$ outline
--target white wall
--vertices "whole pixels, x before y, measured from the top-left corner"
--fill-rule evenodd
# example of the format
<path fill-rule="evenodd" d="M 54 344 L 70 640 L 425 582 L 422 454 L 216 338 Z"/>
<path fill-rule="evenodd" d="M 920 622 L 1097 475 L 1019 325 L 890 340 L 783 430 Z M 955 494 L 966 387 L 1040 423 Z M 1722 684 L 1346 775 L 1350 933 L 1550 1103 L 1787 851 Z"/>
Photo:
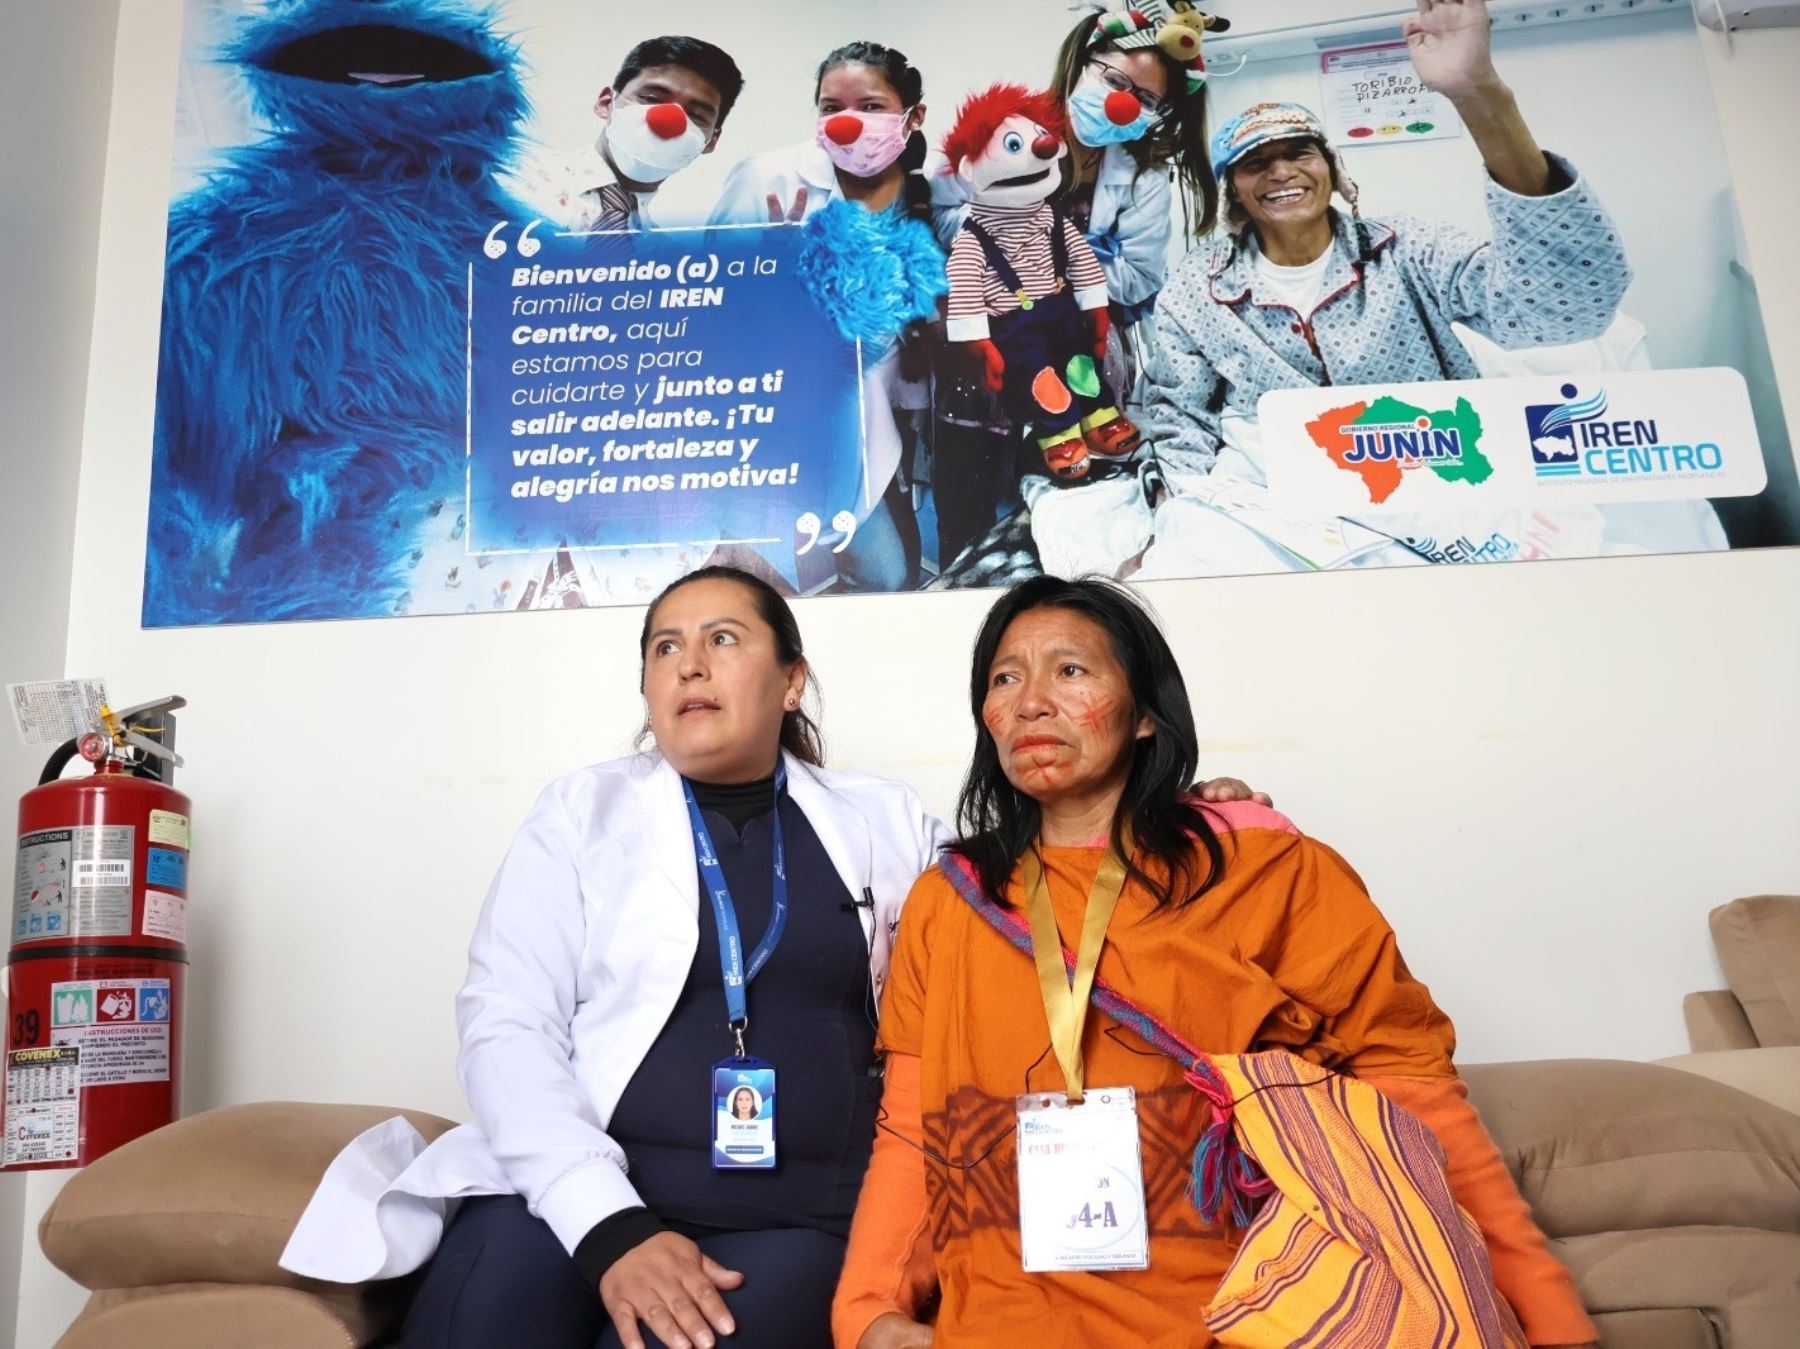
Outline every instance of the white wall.
<path fill-rule="evenodd" d="M 7 53 L 0 64 L 0 189 L 0 355 L 0 567 L 11 580 L 0 586 L 0 684 L 63 674 L 79 463 L 94 299 L 93 269 L 100 213 L 118 0 L 74 0 L 58 6 L 9 0 L 0 9 Z M 15 1308 L 43 1301 L 45 1284 L 20 1275 L 27 1239 L 54 1177 L 0 1175 L 0 1349 L 14 1346 Z M 35 783 L 47 750 L 22 747 L 8 724 L 0 727 L 0 807 L 10 817 L 14 797 Z M 0 887 L 0 903 L 10 904 L 10 881 Z M 15 1342 L 29 1349 L 41 1341 L 25 1338 Z"/>
<path fill-rule="evenodd" d="M 1703 920 L 1708 907 L 1740 893 L 1800 887 L 1800 703 L 1800 551 L 1170 583 L 1147 588 L 1168 622 L 1198 701 L 1210 770 L 1246 775 L 1356 864 L 1400 932 L 1410 959 L 1461 1025 L 1465 1059 L 1595 1054 L 1645 1058 L 1681 1050 L 1680 994 L 1717 981 Z M 181 730 L 196 814 L 190 1108 L 269 1097 L 399 1102 L 458 1115 L 450 1002 L 486 878 L 538 786 L 559 769 L 620 750 L 636 725 L 635 611 L 619 610 L 145 633 L 137 627 L 179 3 L 139 0 L 122 15 L 80 491 L 67 669 L 105 673 L 124 697 L 184 692 L 194 703 Z M 824 683 L 836 762 L 912 779 L 938 808 L 948 808 L 969 738 L 962 663 L 987 598 L 964 594 L 814 600 L 798 608 Z M 1800 32 L 1707 42 L 1751 257 L 1770 305 L 1771 342 L 1789 408 L 1800 407 L 1800 311 L 1800 260 L 1788 246 L 1800 179 L 1771 171 L 1800 115 Z M 48 1344 L 57 1322 L 38 1319 L 22 1344 Z"/>

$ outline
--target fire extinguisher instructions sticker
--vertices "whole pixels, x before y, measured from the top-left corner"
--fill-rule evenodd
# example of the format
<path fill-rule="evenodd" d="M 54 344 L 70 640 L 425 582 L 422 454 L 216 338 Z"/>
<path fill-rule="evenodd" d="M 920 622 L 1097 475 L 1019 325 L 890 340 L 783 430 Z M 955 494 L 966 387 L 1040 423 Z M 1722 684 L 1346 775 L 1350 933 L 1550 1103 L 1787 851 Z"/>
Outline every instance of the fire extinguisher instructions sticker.
<path fill-rule="evenodd" d="M 144 935 L 185 943 L 187 939 L 187 900 L 182 896 L 162 891 L 146 889 L 142 930 Z"/>
<path fill-rule="evenodd" d="M 13 940 L 24 941 L 66 936 L 69 922 L 69 893 L 71 881 L 72 830 L 59 829 L 26 833 L 19 837 L 13 908 Z"/>
<path fill-rule="evenodd" d="M 170 1068 L 170 988 L 168 978 L 96 980 L 52 984 L 51 1044 L 81 1047 L 82 1081 L 87 1087 L 134 1082 L 169 1081 Z"/>
<path fill-rule="evenodd" d="M 125 936 L 132 934 L 132 872 L 136 827 L 129 825 L 78 826 L 71 830 L 71 890 L 72 910 L 68 917 L 69 935 L 74 937 Z"/>
<path fill-rule="evenodd" d="M 155 845 L 165 845 L 186 850 L 190 847 L 189 816 L 175 812 L 159 810 L 152 810 L 149 815 L 148 842 Z"/>
<path fill-rule="evenodd" d="M 151 847 L 148 851 L 146 867 L 146 880 L 148 884 L 183 889 L 187 888 L 187 854 L 164 848 Z"/>
<path fill-rule="evenodd" d="M 0 1165 L 8 1166 L 71 1161 L 78 1157 L 80 1137 L 81 1050 L 72 1045 L 14 1050 L 7 1053 L 4 1122 L 4 1147 L 0 1154 Z"/>

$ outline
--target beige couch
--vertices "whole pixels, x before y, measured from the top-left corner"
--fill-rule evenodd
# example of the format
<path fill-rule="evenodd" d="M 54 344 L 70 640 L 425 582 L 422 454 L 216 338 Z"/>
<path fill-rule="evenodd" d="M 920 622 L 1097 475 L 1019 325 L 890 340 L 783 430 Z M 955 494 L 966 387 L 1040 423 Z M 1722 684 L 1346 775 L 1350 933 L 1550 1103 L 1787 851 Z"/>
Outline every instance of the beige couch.
<path fill-rule="evenodd" d="M 1666 1065 L 1705 1075 L 1800 1114 L 1800 896 L 1760 896 L 1735 900 L 1712 911 L 1709 922 L 1716 953 L 1730 988 L 1689 994 L 1682 1003 L 1693 1053 L 1660 1061 Z"/>
<path fill-rule="evenodd" d="M 1682 1003 L 1691 1047 L 1697 1053 L 1800 1046 L 1800 897 L 1770 895 L 1738 899 L 1713 910 L 1708 918 L 1716 952 L 1729 989 L 1690 993 Z"/>
<path fill-rule="evenodd" d="M 1572 1268 L 1608 1349 L 1793 1349 L 1800 1341 L 1800 1116 L 1703 1077 L 1651 1065 L 1600 1061 L 1552 1061 L 1467 1068 L 1473 1099 L 1559 1255 Z M 261 1104 L 214 1111 L 179 1122 L 115 1151 L 72 1179 L 43 1218 L 39 1238 L 50 1260 L 94 1294 L 57 1349 L 348 1349 L 389 1343 L 410 1293 L 409 1280 L 352 1288 L 320 1285 L 286 1274 L 275 1262 L 316 1180 L 344 1141 L 393 1112 L 379 1107 Z M 449 1121 L 408 1112 L 427 1139 L 449 1127 Z"/>

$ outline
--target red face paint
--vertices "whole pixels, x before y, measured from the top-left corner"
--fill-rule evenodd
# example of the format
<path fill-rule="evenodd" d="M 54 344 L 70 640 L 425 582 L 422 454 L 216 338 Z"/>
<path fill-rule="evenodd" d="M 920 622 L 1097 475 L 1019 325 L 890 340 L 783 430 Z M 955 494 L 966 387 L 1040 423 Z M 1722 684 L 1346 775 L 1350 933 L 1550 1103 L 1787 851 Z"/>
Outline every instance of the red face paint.
<path fill-rule="evenodd" d="M 1065 610 L 1046 608 L 1019 616 L 1004 635 L 990 673 L 991 682 L 980 709 L 982 723 L 993 739 L 1004 772 L 1016 788 L 1045 803 L 1066 792 L 1086 791 L 1115 778 L 1130 749 L 1128 720 L 1132 703 L 1128 683 L 1106 633 L 1091 620 Z"/>

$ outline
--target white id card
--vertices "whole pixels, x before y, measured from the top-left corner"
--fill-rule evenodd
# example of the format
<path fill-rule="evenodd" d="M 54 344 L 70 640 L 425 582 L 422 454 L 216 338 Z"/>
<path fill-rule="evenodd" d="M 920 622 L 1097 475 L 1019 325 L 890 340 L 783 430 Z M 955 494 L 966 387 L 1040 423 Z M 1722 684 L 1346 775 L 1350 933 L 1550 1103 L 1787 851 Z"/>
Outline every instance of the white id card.
<path fill-rule="evenodd" d="M 1017 1097 L 1020 1210 L 1023 1267 L 1026 1272 L 1122 1269 L 1142 1269 L 1148 1266 L 1147 1227 L 1135 1091 L 1130 1088 L 1089 1088 L 1081 1105 L 1070 1105 L 1063 1093 L 1040 1093 Z"/>

